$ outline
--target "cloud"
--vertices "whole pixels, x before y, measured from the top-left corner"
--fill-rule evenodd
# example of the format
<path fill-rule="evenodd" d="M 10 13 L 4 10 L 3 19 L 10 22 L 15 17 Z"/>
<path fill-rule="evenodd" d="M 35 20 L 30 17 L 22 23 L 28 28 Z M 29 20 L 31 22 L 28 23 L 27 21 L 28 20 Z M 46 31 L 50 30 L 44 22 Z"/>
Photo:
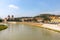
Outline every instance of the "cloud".
<path fill-rule="evenodd" d="M 40 12 L 40 14 L 51 14 L 60 15 L 60 11 L 54 11 L 50 12 Z"/>
<path fill-rule="evenodd" d="M 15 5 L 9 5 L 8 7 L 12 9 L 19 9 L 19 7 Z"/>

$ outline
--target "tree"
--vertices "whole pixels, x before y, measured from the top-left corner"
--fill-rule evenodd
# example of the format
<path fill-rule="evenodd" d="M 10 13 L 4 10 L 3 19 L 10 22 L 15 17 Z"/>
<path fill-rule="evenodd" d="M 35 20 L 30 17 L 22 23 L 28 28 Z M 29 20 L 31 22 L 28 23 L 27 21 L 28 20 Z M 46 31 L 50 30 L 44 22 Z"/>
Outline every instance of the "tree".
<path fill-rule="evenodd" d="M 51 20 L 51 19 L 48 17 L 52 15 L 50 14 L 41 14 L 40 17 L 43 18 L 43 22 L 47 22 Z"/>
<path fill-rule="evenodd" d="M 4 21 L 2 20 L 4 19 L 0 18 L 0 22 Z"/>

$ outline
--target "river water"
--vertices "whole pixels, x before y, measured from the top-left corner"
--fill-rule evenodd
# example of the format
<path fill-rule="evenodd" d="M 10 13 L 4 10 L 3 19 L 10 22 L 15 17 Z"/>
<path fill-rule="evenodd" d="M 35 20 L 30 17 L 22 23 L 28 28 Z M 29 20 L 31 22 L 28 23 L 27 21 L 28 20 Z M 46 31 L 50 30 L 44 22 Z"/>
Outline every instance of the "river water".
<path fill-rule="evenodd" d="M 46 29 L 33 26 L 21 24 L 8 24 L 8 28 L 4 30 L 0 31 L 0 40 L 60 40 L 60 33 L 56 32 L 55 32 L 51 30 Z"/>

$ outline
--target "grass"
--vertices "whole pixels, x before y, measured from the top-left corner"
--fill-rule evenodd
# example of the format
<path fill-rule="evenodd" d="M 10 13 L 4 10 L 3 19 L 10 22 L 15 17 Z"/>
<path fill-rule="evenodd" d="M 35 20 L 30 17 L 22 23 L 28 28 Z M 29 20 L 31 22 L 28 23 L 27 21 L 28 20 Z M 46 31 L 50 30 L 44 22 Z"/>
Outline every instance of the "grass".
<path fill-rule="evenodd" d="M 0 31 L 6 29 L 8 27 L 5 25 L 0 25 Z"/>

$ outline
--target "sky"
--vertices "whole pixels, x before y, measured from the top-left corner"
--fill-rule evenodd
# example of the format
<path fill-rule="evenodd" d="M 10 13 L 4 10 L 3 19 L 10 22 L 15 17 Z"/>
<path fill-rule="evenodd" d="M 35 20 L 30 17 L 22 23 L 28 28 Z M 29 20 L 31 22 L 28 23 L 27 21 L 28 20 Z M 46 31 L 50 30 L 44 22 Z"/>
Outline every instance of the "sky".
<path fill-rule="evenodd" d="M 60 0 L 0 0 L 0 17 L 3 18 L 7 17 L 9 14 L 10 16 L 13 15 L 16 17 L 23 17 L 24 15 L 24 17 L 28 16 L 32 17 L 30 16 L 35 16 L 41 14 L 47 13 L 54 14 L 59 14 L 60 12 Z"/>

